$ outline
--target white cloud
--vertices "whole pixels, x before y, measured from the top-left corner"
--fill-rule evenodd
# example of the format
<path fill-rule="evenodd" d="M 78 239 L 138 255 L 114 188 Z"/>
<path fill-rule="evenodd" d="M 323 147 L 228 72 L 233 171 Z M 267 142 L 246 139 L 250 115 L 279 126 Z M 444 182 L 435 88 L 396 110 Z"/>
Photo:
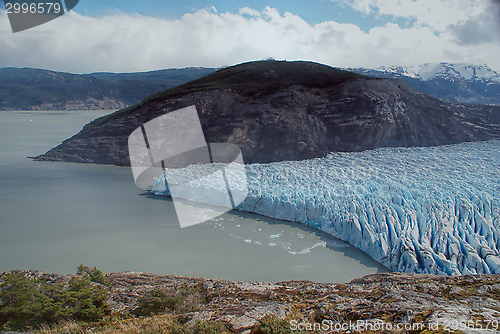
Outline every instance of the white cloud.
<path fill-rule="evenodd" d="M 241 15 L 246 15 L 260 17 L 261 15 L 262 14 L 258 11 L 254 9 L 247 7 L 242 7 L 244 8 L 240 8 L 239 13 Z"/>
<path fill-rule="evenodd" d="M 484 12 L 490 4 L 490 0 L 331 0 L 335 2 L 349 5 L 354 9 L 364 14 L 374 14 L 377 16 L 387 15 L 399 18 L 415 19 L 418 26 L 427 26 L 436 31 L 440 32 L 446 30 L 448 26 L 464 20 L 468 20 Z"/>
<path fill-rule="evenodd" d="M 483 11 L 473 16 L 449 26 L 448 29 L 451 34 L 455 36 L 457 43 L 464 45 L 479 45 L 490 42 L 500 42 L 500 1 L 492 1 L 488 3 L 488 7 Z"/>
<path fill-rule="evenodd" d="M 280 14 L 276 9 L 267 7 L 260 12 L 247 7 L 236 14 L 216 12 L 213 8 L 186 14 L 176 21 L 137 15 L 118 14 L 113 16 L 89 17 L 72 12 L 58 19 L 33 29 L 14 34 L 8 33 L 10 29 L 5 12 L 0 12 L 0 66 L 29 66 L 81 73 L 96 71 L 141 71 L 174 67 L 197 66 L 215 67 L 271 57 L 290 60 L 305 59 L 342 67 L 353 66 L 375 67 L 383 65 L 410 65 L 436 61 L 454 61 L 477 63 L 485 63 L 500 71 L 499 41 L 488 39 L 474 45 L 459 41 L 458 31 L 465 23 L 470 22 L 470 17 L 456 17 L 454 29 L 448 28 L 436 35 L 436 28 L 429 25 L 416 25 L 404 28 L 392 23 L 371 29 L 367 34 L 352 24 L 343 24 L 331 21 L 310 25 L 300 17 L 291 13 Z M 363 6 L 377 0 L 362 0 Z"/>

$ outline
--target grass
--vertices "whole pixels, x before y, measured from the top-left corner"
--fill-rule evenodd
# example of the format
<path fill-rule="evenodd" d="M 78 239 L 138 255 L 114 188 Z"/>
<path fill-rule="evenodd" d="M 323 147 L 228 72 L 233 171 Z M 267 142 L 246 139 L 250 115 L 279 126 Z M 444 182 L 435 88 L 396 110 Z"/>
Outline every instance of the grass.
<path fill-rule="evenodd" d="M 191 323 L 181 323 L 173 316 L 169 314 L 165 314 L 156 316 L 125 319 L 117 319 L 92 325 L 79 323 L 74 321 L 64 321 L 59 324 L 50 326 L 48 325 L 43 326 L 37 333 L 46 334 L 84 334 L 88 333 L 97 334 L 113 334 L 111 333 L 135 334 L 228 334 L 233 333 L 223 323 L 214 321 L 195 321 Z"/>

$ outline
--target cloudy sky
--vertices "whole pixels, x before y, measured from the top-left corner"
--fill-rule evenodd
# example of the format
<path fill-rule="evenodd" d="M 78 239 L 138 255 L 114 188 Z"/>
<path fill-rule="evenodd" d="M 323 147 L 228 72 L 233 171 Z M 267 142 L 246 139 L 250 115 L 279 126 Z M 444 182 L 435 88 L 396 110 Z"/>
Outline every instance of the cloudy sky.
<path fill-rule="evenodd" d="M 33 67 L 78 73 L 86 73 L 98 71 L 121 72 L 144 71 L 167 68 L 196 66 L 209 67 L 225 66 L 252 60 L 270 58 L 292 60 L 310 60 L 340 67 L 374 67 L 394 65 L 411 65 L 440 61 L 486 64 L 500 73 L 500 0 L 253 0 L 195 0 L 179 1 L 145 0 L 140 1 L 122 0 L 80 0 L 74 11 L 46 24 L 22 32 L 12 33 L 3 2 L 0 8 L 0 67 Z"/>

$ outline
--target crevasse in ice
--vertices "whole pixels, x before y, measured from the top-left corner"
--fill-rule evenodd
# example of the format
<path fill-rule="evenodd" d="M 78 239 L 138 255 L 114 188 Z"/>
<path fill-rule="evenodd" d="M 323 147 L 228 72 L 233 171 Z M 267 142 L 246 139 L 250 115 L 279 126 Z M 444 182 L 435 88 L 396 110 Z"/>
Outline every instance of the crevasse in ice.
<path fill-rule="evenodd" d="M 382 264 L 394 271 L 405 272 L 443 274 L 500 273 L 500 141 L 492 141 L 426 148 L 386 148 L 369 151 L 348 153 L 331 153 L 324 158 L 300 161 L 245 165 L 249 190 L 247 198 L 237 207 L 242 210 L 280 219 L 299 222 L 316 227 L 341 239 L 364 251 Z M 206 173 L 211 166 L 195 165 L 186 168 L 166 171 L 155 181 L 153 193 L 160 195 L 170 195 L 165 182 L 181 182 Z M 200 183 L 197 189 L 187 189 L 179 196 L 185 199 L 203 201 L 215 205 L 218 197 L 225 196 L 226 188 Z M 193 193 L 206 195 L 193 198 Z"/>

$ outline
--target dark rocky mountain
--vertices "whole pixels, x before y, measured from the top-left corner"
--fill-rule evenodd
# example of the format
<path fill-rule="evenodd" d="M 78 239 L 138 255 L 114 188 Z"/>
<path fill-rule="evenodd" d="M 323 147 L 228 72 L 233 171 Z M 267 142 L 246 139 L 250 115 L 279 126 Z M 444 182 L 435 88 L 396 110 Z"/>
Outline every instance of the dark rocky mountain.
<path fill-rule="evenodd" d="M 500 107 L 494 106 L 462 104 L 440 100 L 415 90 L 400 80 L 376 79 L 311 62 L 257 61 L 226 68 L 201 78 L 154 95 L 138 104 L 95 120 L 84 127 L 81 132 L 36 159 L 45 160 L 129 165 L 127 141 L 131 132 L 141 125 L 163 114 L 192 105 L 196 106 L 207 142 L 237 144 L 241 149 L 246 163 L 268 162 L 286 160 L 298 160 L 324 156 L 331 151 L 359 151 L 384 147 L 433 146 L 485 140 L 500 139 Z"/>

